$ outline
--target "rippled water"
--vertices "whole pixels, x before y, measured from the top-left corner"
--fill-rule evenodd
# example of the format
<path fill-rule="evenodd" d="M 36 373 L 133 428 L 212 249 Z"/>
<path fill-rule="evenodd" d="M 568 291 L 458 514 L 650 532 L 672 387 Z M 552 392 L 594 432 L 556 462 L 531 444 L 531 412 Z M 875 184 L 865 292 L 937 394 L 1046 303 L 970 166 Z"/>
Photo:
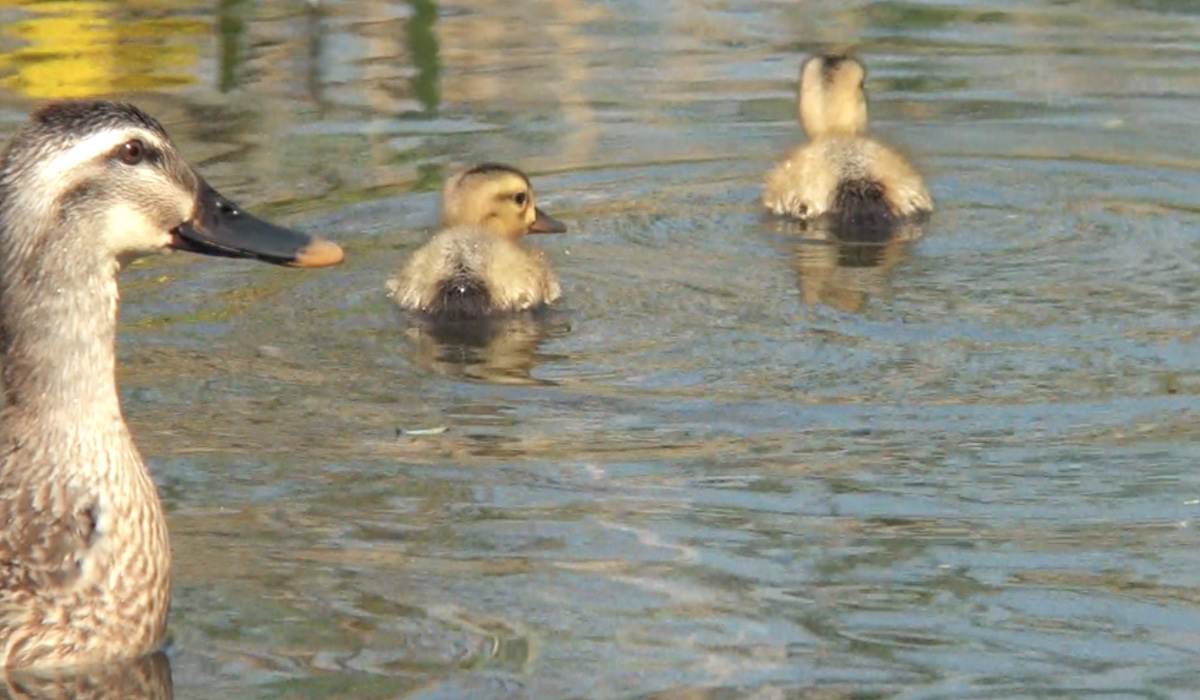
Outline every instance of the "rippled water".
<path fill-rule="evenodd" d="M 794 2 L 782 0 L 590 0 L 350 2 L 141 2 L 25 2 L 0 5 L 0 121 L 10 133 L 38 98 L 99 94 L 131 96 L 159 117 L 210 181 L 252 209 L 337 239 L 349 253 L 343 267 L 311 274 L 179 255 L 147 261 L 124 275 L 120 373 L 127 416 L 167 503 L 177 568 L 169 659 L 177 698 L 830 698 L 1187 697 L 1200 685 L 1200 468 L 1200 237 L 1200 5 L 1193 2 Z M 543 208 L 571 225 L 569 235 L 538 238 L 564 282 L 565 304 L 543 322 L 520 324 L 487 348 L 449 354 L 390 307 L 382 283 L 434 224 L 436 187 L 456 165 L 483 159 L 513 162 L 531 172 Z M 866 61 L 874 129 L 915 156 L 939 208 L 922 240 L 867 250 L 807 240 L 758 212 L 759 178 L 800 136 L 794 121 L 794 77 L 805 52 L 850 46 Z"/>

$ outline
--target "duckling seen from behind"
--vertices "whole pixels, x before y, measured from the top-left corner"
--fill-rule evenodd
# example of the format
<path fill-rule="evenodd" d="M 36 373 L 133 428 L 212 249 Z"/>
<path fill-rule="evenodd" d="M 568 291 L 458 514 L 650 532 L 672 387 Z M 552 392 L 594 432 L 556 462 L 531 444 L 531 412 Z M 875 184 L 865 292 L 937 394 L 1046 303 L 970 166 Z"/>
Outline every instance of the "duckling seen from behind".
<path fill-rule="evenodd" d="M 542 252 L 521 245 L 520 240 L 526 233 L 557 233 L 566 231 L 566 227 L 537 208 L 529 178 L 515 167 L 486 162 L 455 174 L 444 185 L 442 201 L 442 229 L 417 251 L 388 283 L 391 296 L 402 309 L 421 312 L 436 319 L 465 320 L 533 309 L 555 301 L 562 295 L 558 279 L 548 266 Z"/>
<path fill-rule="evenodd" d="M 895 150 L 867 136 L 867 105 L 863 85 L 866 71 L 856 59 L 837 55 L 816 55 L 805 61 L 801 72 L 798 107 L 800 122 L 810 142 L 796 149 L 767 175 L 763 203 L 772 212 L 812 222 L 821 221 L 851 235 L 884 233 L 928 215 L 934 207 L 920 174 Z"/>
<path fill-rule="evenodd" d="M 343 253 L 337 245 L 255 219 L 216 192 L 184 161 L 160 124 L 132 105 L 102 101 L 54 103 L 40 110 L 20 129 L 0 160 L 0 349 L 6 405 L 0 413 L 0 665 L 11 667 L 77 666 L 139 656 L 155 650 L 164 637 L 171 587 L 171 556 L 165 517 L 156 489 L 123 420 L 115 379 L 115 342 L 118 299 L 117 274 L 123 262 L 150 252 L 173 249 L 301 267 L 316 267 L 340 263 Z"/>

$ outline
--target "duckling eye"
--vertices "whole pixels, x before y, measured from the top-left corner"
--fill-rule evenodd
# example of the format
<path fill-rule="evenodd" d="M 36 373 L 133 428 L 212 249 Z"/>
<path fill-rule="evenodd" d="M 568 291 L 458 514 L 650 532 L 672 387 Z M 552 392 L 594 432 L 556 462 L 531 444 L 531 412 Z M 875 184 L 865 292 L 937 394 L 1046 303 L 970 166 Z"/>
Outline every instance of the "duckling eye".
<path fill-rule="evenodd" d="M 513 197 L 514 202 L 519 206 L 525 206 L 527 202 L 527 194 L 524 192 L 517 192 Z"/>
<path fill-rule="evenodd" d="M 131 166 L 139 164 L 146 158 L 147 149 L 143 141 L 139 139 L 133 139 L 119 146 L 118 152 L 118 156 L 123 163 Z"/>

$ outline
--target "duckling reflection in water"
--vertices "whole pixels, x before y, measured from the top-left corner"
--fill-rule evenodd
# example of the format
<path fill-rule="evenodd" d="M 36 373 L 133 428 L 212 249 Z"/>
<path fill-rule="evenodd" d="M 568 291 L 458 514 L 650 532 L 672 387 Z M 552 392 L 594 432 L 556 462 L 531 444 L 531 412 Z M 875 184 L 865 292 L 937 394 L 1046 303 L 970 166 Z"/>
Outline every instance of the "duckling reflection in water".
<path fill-rule="evenodd" d="M 800 123 L 810 142 L 796 149 L 768 174 L 762 201 L 769 211 L 831 228 L 838 235 L 850 238 L 884 240 L 898 231 L 914 231 L 905 225 L 926 217 L 934 208 L 921 176 L 898 152 L 867 136 L 867 105 L 863 86 L 866 70 L 853 58 L 835 55 L 817 55 L 806 60 L 801 71 L 798 106 Z"/>
<path fill-rule="evenodd" d="M 539 311 L 468 320 L 434 320 L 427 318 L 415 318 L 406 333 L 414 341 L 415 363 L 428 370 L 457 377 L 497 384 L 554 384 L 548 381 L 532 378 L 532 371 L 542 362 L 560 358 L 539 351 L 540 344 L 547 339 L 563 337 L 570 332 L 570 324 L 564 315 L 548 309 Z"/>
<path fill-rule="evenodd" d="M 214 256 L 252 258 L 283 265 L 316 267 L 340 263 L 343 251 L 336 245 L 257 220 L 220 195 L 185 162 L 159 123 L 131 105 L 101 101 L 54 103 L 36 112 L 14 137 L 0 161 L 0 356 L 5 404 L 0 421 L 0 665 L 9 668 L 80 666 L 142 656 L 155 650 L 164 638 L 171 588 L 167 524 L 157 490 L 122 417 L 115 376 L 115 343 L 118 299 L 117 275 L 123 261 L 153 252 L 175 248 Z"/>
<path fill-rule="evenodd" d="M 899 238 L 894 238 L 884 243 L 870 243 L 841 241 L 807 242 L 796 245 L 794 258 L 802 300 L 808 304 L 822 304 L 845 311 L 862 312 L 871 296 L 889 297 L 891 293 L 890 281 L 892 270 L 904 257 L 909 243 Z"/>
<path fill-rule="evenodd" d="M 565 226 L 537 209 L 529 179 L 521 171 L 507 165 L 484 163 L 456 174 L 445 183 L 442 201 L 442 230 L 435 234 L 388 283 L 391 295 L 401 309 L 420 312 L 440 320 L 467 320 L 534 309 L 556 301 L 561 295 L 560 283 L 545 261 L 543 252 L 521 246 L 520 239 L 528 233 L 555 233 L 567 231 Z"/>

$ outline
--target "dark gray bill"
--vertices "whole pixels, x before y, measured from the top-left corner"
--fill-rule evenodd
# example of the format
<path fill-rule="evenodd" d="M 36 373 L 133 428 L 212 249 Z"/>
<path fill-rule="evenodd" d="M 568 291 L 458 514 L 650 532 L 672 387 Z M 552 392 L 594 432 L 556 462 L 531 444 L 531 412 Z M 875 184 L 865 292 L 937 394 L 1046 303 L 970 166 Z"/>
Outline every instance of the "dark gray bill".
<path fill-rule="evenodd" d="M 201 178 L 193 218 L 173 229 L 173 248 L 213 256 L 237 258 L 253 258 L 274 264 L 298 267 L 323 267 L 340 263 L 344 257 L 342 249 L 334 243 L 275 225 L 244 212 L 234 203 L 221 195 Z"/>

